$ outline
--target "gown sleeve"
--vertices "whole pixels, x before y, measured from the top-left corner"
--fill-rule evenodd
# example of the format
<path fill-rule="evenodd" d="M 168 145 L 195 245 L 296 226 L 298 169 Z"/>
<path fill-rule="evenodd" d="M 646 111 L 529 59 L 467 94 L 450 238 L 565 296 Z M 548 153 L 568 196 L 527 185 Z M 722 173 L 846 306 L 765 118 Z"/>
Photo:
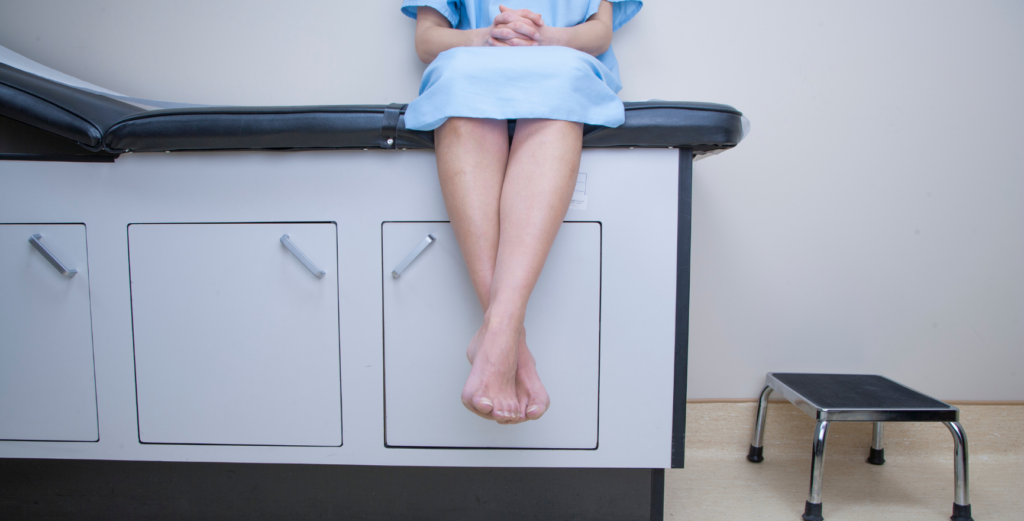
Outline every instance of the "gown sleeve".
<path fill-rule="evenodd" d="M 403 0 L 403 4 L 401 9 L 402 13 L 411 18 L 415 19 L 417 15 L 417 7 L 423 6 L 433 8 L 439 12 L 447 18 L 453 28 L 458 26 L 460 14 L 460 5 L 462 0 Z"/>
<path fill-rule="evenodd" d="M 613 32 L 618 30 L 622 26 L 633 18 L 642 8 L 643 2 L 639 0 L 607 0 L 612 3 L 613 9 Z M 602 0 L 590 0 L 588 11 L 584 20 L 596 13 Z"/>

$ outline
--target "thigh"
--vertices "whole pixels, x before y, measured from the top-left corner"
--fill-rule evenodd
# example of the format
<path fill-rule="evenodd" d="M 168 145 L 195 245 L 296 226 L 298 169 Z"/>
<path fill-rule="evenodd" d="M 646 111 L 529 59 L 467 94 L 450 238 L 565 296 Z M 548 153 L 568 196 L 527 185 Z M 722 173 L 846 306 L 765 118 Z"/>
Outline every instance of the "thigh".
<path fill-rule="evenodd" d="M 508 162 L 509 142 L 506 120 L 467 118 L 450 118 L 435 130 L 435 149 L 439 178 L 446 205 L 450 214 L 454 211 L 460 215 L 464 210 L 474 214 L 481 212 L 487 213 L 485 207 L 495 205 Z"/>
<path fill-rule="evenodd" d="M 582 148 L 583 124 L 569 121 L 542 119 L 522 119 L 517 121 L 515 132 L 512 141 L 506 176 L 525 177 L 546 185 L 553 184 L 561 188 L 566 182 L 574 184 L 578 171 Z"/>
<path fill-rule="evenodd" d="M 457 165 L 469 162 L 501 163 L 503 168 L 507 157 L 509 145 L 508 124 L 506 120 L 475 118 L 452 117 L 434 131 L 435 150 L 439 165 Z"/>
<path fill-rule="evenodd" d="M 508 158 L 509 144 L 507 121 L 491 119 L 450 118 L 435 131 L 435 147 L 440 185 L 449 217 L 482 308 L 487 309 L 499 238 L 499 206 Z"/>
<path fill-rule="evenodd" d="M 519 119 L 516 124 L 515 133 L 512 140 L 510 161 L 523 160 L 542 162 L 551 162 L 548 167 L 555 168 L 578 163 L 582 148 L 582 138 L 583 124 L 569 121 L 545 119 Z"/>

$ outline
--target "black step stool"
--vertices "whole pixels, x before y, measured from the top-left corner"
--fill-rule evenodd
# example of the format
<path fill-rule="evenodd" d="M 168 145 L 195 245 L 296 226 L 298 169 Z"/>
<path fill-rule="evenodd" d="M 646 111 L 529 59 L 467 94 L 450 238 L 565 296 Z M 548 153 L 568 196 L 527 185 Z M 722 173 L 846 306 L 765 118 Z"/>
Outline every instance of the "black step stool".
<path fill-rule="evenodd" d="M 954 436 L 955 491 L 952 521 L 972 521 L 968 485 L 968 458 L 966 434 L 959 423 L 958 409 L 880 376 L 872 375 L 790 373 L 767 373 L 765 387 L 760 396 L 748 460 L 755 463 L 763 461 L 763 442 L 768 400 L 773 391 L 778 391 L 786 399 L 818 421 L 813 444 L 810 489 L 803 516 L 804 521 L 823 521 L 821 491 L 824 453 L 828 426 L 832 421 L 874 421 L 873 439 L 868 463 L 879 465 L 884 464 L 883 422 L 943 422 Z"/>

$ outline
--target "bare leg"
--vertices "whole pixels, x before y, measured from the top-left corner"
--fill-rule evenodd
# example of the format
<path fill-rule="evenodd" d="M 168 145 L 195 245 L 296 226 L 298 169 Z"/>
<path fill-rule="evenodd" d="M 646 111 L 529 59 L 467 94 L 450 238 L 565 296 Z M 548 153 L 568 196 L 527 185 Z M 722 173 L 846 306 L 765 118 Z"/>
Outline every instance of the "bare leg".
<path fill-rule="evenodd" d="M 486 310 L 478 349 L 496 349 L 513 343 L 518 346 L 518 364 L 516 378 L 516 390 L 520 408 L 516 421 L 539 418 L 549 408 L 549 398 L 537 373 L 535 360 L 526 346 L 523 322 L 527 303 L 568 208 L 578 172 L 582 142 L 582 124 L 555 120 L 518 120 L 501 194 L 499 225 L 500 230 L 497 257 L 487 303 L 480 299 Z"/>
<path fill-rule="evenodd" d="M 505 121 L 452 118 L 435 132 L 439 174 L 447 208 L 481 306 L 487 315 L 490 300 L 500 234 L 499 223 L 499 197 L 502 204 L 501 217 L 507 215 L 515 217 L 512 228 L 524 223 L 543 224 L 543 217 L 530 221 L 516 217 L 533 206 L 552 209 L 552 201 L 543 200 L 543 195 L 562 200 L 554 201 L 553 230 L 541 231 L 542 254 L 529 283 L 529 292 L 535 283 L 567 207 L 577 171 L 582 138 L 582 126 L 574 123 L 544 120 L 519 121 L 512 153 L 518 159 L 509 164 Z M 540 418 L 549 407 L 549 398 L 537 374 L 535 362 L 525 343 L 525 334 L 519 317 L 518 343 L 502 342 L 504 349 L 490 349 L 508 355 L 510 345 L 516 345 L 515 386 L 517 409 L 513 414 L 494 405 L 487 392 L 486 378 L 474 378 L 473 372 L 462 395 L 468 409 L 485 418 L 511 423 Z M 476 368 L 507 364 L 509 356 L 489 356 L 477 365 L 476 356 L 482 344 L 483 326 L 467 350 L 467 356 L 474 365 L 474 373 L 485 373 Z M 517 194 L 509 204 L 512 211 L 506 212 L 503 186 L 515 186 L 510 194 Z M 516 168 L 517 183 L 510 185 L 505 175 L 506 162 L 510 172 Z M 542 200 L 516 200 L 524 194 L 532 196 L 540 192 Z M 551 188 L 562 189 L 564 197 L 549 193 Z M 499 384 L 507 378 L 507 365 L 505 372 L 499 371 Z M 558 179 L 567 177 L 568 183 L 560 187 Z M 522 305 L 525 314 L 525 300 Z"/>
<path fill-rule="evenodd" d="M 435 133 L 436 152 L 440 184 L 451 223 L 482 307 L 486 311 L 487 299 L 484 292 L 489 290 L 498 248 L 500 195 L 509 153 L 507 122 L 503 120 L 464 118 L 449 118 Z M 487 419 L 493 419 L 503 423 L 513 421 L 519 408 L 514 389 L 514 377 L 508 378 L 503 372 L 514 371 L 518 353 L 512 352 L 494 361 L 499 367 L 493 377 L 499 381 L 470 393 L 463 392 L 462 400 L 467 409 Z M 477 343 L 475 336 L 467 352 L 470 363 L 474 362 Z"/>
<path fill-rule="evenodd" d="M 450 118 L 435 131 L 436 152 L 440 183 L 447 211 L 481 305 L 486 311 L 491 280 L 497 255 L 499 232 L 499 204 L 509 156 L 509 141 L 506 120 L 463 118 Z"/>

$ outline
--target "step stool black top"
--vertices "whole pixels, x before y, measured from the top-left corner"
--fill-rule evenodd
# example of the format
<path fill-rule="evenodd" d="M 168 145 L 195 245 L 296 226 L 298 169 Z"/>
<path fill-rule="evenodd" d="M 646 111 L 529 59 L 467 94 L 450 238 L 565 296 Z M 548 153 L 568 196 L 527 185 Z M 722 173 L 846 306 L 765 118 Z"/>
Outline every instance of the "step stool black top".
<path fill-rule="evenodd" d="M 795 373 L 767 373 L 767 385 L 817 420 L 843 421 L 958 421 L 958 409 L 879 375 Z"/>

